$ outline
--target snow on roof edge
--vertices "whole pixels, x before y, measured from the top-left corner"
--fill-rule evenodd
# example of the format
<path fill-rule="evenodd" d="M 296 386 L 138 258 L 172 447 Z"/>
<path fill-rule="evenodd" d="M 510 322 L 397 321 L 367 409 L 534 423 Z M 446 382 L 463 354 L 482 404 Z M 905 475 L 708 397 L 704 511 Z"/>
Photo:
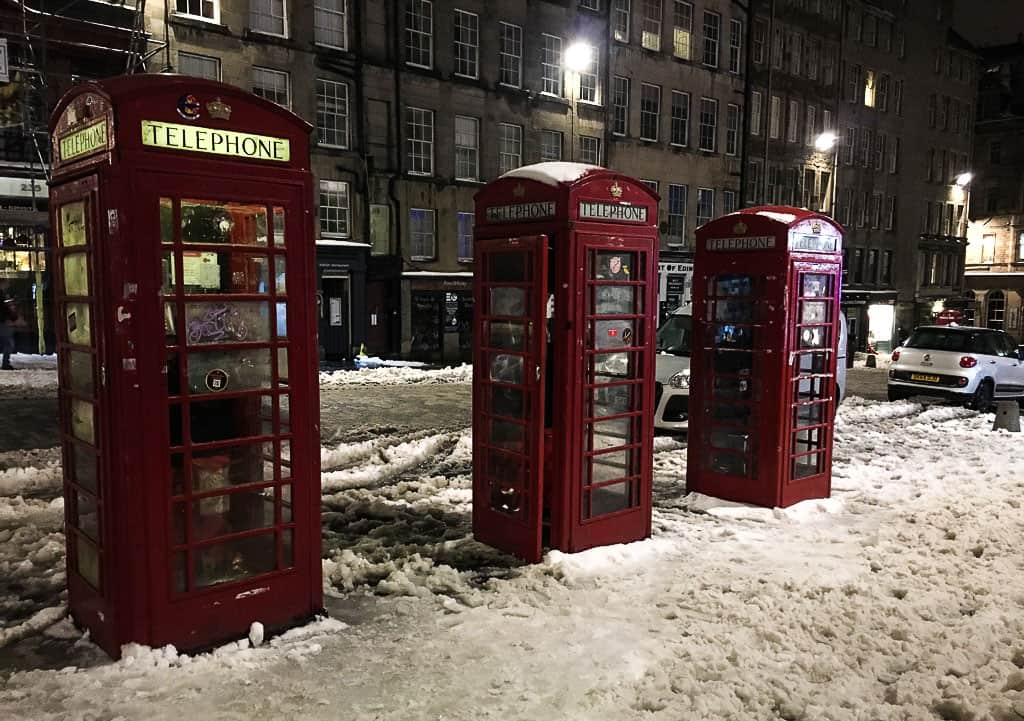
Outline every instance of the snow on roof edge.
<path fill-rule="evenodd" d="M 550 161 L 520 167 L 504 173 L 500 178 L 516 178 L 533 180 L 551 186 L 556 186 L 563 183 L 572 183 L 578 180 L 586 174 L 593 171 L 604 170 L 601 166 L 570 162 Z"/>

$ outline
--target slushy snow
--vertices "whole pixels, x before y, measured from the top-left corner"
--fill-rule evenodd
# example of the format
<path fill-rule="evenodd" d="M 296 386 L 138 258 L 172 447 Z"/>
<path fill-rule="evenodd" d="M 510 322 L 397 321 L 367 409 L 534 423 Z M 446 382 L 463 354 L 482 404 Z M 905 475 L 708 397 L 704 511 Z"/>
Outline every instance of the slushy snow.
<path fill-rule="evenodd" d="M 466 431 L 399 435 L 323 448 L 323 562 L 326 602 L 335 616 L 266 640 L 256 623 L 248 637 L 197 657 L 132 645 L 121 661 L 64 662 L 65 669 L 3 664 L 0 673 L 0 719 L 35 721 L 110 719 L 414 720 L 557 719 L 596 721 L 704 719 L 814 721 L 1016 721 L 1024 716 L 1024 481 L 1022 436 L 991 430 L 992 416 L 949 406 L 870 402 L 852 396 L 838 411 L 832 496 L 782 509 L 753 508 L 685 491 L 686 446 L 675 438 L 656 439 L 653 538 L 574 554 L 552 551 L 531 567 L 474 541 L 471 534 L 471 433 Z M 18 594 L 0 600 L 0 658 L 40 639 L 78 651 L 92 645 L 63 615 L 63 539 L 55 456 L 39 450 L 18 474 L 9 466 L 0 478 L 0 574 L 18 576 Z"/>

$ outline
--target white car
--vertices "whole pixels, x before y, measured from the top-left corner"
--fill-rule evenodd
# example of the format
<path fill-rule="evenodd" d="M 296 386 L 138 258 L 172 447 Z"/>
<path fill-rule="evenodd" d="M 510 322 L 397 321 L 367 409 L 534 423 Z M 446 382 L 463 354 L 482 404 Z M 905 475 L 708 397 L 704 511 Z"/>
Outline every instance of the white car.
<path fill-rule="evenodd" d="M 888 374 L 888 399 L 892 401 L 919 395 L 940 397 L 955 400 L 977 410 L 987 410 L 996 399 L 1024 400 L 1024 364 L 1017 343 L 1005 332 L 991 329 L 950 325 L 946 326 L 923 326 L 916 329 L 902 346 L 893 351 Z"/>
<path fill-rule="evenodd" d="M 689 392 L 691 380 L 690 364 L 692 337 L 692 305 L 687 303 L 672 313 L 658 329 L 657 336 L 655 415 L 655 429 L 676 432 L 688 431 L 689 405 Z M 847 386 L 847 325 L 845 316 L 840 315 L 840 328 L 837 357 L 837 405 L 845 398 Z"/>

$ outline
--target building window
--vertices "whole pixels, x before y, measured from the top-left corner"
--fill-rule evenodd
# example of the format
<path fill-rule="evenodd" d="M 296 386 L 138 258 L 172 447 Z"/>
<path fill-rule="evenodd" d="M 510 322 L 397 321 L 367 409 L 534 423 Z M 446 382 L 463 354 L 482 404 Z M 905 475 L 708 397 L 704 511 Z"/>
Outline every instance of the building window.
<path fill-rule="evenodd" d="M 814 146 L 817 136 L 817 117 L 816 119 L 817 108 L 811 104 L 806 107 L 805 138 L 805 143 L 810 146 Z"/>
<path fill-rule="evenodd" d="M 765 64 L 765 51 L 767 31 L 767 26 L 763 20 L 755 20 L 753 28 L 752 48 L 753 60 L 756 64 Z"/>
<path fill-rule="evenodd" d="M 686 185 L 668 184 L 668 229 L 666 241 L 669 245 L 682 245 L 685 241 L 685 220 L 688 189 Z"/>
<path fill-rule="evenodd" d="M 1018 236 L 1017 245 L 1017 262 L 1024 262 L 1024 231 L 1021 231 Z"/>
<path fill-rule="evenodd" d="M 219 0 L 176 0 L 176 13 L 215 22 L 219 22 Z"/>
<path fill-rule="evenodd" d="M 690 93 L 672 91 L 671 118 L 671 144 L 679 146 L 687 146 L 689 142 Z"/>
<path fill-rule="evenodd" d="M 983 264 L 993 264 L 995 261 L 995 256 L 996 234 L 984 234 L 982 238 L 981 251 L 981 258 L 980 262 Z"/>
<path fill-rule="evenodd" d="M 315 42 L 320 45 L 346 50 L 348 46 L 347 39 L 347 0 L 315 0 L 314 7 L 314 34 Z"/>
<path fill-rule="evenodd" d="M 817 80 L 819 72 L 819 65 L 821 61 L 821 41 L 816 38 L 809 38 L 805 55 L 805 75 L 811 80 Z"/>
<path fill-rule="evenodd" d="M 738 105 L 732 104 L 727 104 L 726 142 L 725 151 L 726 155 L 734 156 L 738 154 L 738 141 L 740 129 L 740 109 Z"/>
<path fill-rule="evenodd" d="M 654 180 L 640 179 L 641 184 L 642 183 L 655 193 L 659 193 L 659 185 L 658 181 Z"/>
<path fill-rule="evenodd" d="M 692 60 L 692 41 L 693 7 L 691 3 L 680 0 L 674 0 L 673 23 L 673 53 L 675 57 L 686 60 Z"/>
<path fill-rule="evenodd" d="M 642 47 L 649 50 L 656 51 L 660 51 L 661 44 L 662 0 L 642 0 L 643 17 L 642 20 Z"/>
<path fill-rule="evenodd" d="M 872 144 L 872 138 L 873 132 L 869 129 L 862 129 L 861 150 L 861 163 L 862 167 L 866 168 L 870 167 L 871 162 Z"/>
<path fill-rule="evenodd" d="M 479 32 L 479 19 L 476 14 L 457 9 L 455 9 L 453 15 L 454 22 L 453 33 L 454 71 L 455 75 L 474 79 L 478 77 Z"/>
<path fill-rule="evenodd" d="M 859 248 L 855 248 L 853 251 L 853 262 L 852 266 L 853 274 L 853 282 L 857 284 L 863 283 L 864 262 L 863 249 Z"/>
<path fill-rule="evenodd" d="M 889 168 L 888 170 L 890 174 L 894 174 L 898 173 L 900 149 L 900 137 L 894 137 L 890 148 L 889 161 Z"/>
<path fill-rule="evenodd" d="M 741 20 L 733 19 L 730 22 L 729 68 L 730 73 L 740 74 L 741 69 L 743 29 L 743 24 Z"/>
<path fill-rule="evenodd" d="M 563 152 L 563 135 L 560 131 L 546 130 L 541 130 L 541 161 L 561 161 Z"/>
<path fill-rule="evenodd" d="M 799 77 L 803 69 L 803 36 L 797 33 L 793 33 L 790 37 L 790 74 Z"/>
<path fill-rule="evenodd" d="M 473 261 L 473 247 L 474 213 L 470 212 L 457 212 L 457 261 L 461 263 L 469 263 Z"/>
<path fill-rule="evenodd" d="M 848 127 L 846 135 L 842 138 L 844 162 L 847 165 L 854 165 L 856 154 L 856 145 L 857 127 Z"/>
<path fill-rule="evenodd" d="M 612 11 L 612 19 L 614 39 L 619 42 L 628 43 L 630 30 L 630 15 L 631 13 L 630 0 L 613 0 Z"/>
<path fill-rule="evenodd" d="M 750 114 L 750 135 L 757 136 L 761 134 L 762 120 L 762 93 L 757 91 L 752 91 L 751 95 Z"/>
<path fill-rule="evenodd" d="M 709 11 L 704 11 L 703 32 L 704 37 L 703 48 L 703 56 L 702 61 L 705 66 L 717 68 L 719 64 L 719 50 L 721 31 L 721 16 L 717 13 Z"/>
<path fill-rule="evenodd" d="M 876 103 L 876 76 L 873 70 L 869 69 L 865 71 L 864 82 L 864 93 L 863 91 L 864 105 L 867 107 L 875 107 Z"/>
<path fill-rule="evenodd" d="M 748 172 L 746 194 L 748 202 L 755 205 L 761 203 L 761 193 L 762 189 L 761 178 L 761 172 L 762 166 L 759 161 L 751 160 L 748 164 Z"/>
<path fill-rule="evenodd" d="M 885 230 L 894 230 L 896 226 L 896 196 L 888 196 L 886 200 L 885 221 Z"/>
<path fill-rule="evenodd" d="M 889 104 L 889 94 L 890 76 L 883 74 L 879 76 L 876 97 L 876 105 L 877 109 L 883 112 L 887 112 Z"/>
<path fill-rule="evenodd" d="M 781 100 L 780 96 L 772 95 L 770 99 L 769 126 L 769 139 L 779 139 L 781 131 L 781 117 L 782 111 Z"/>
<path fill-rule="evenodd" d="M 579 72 L 579 93 L 578 98 L 581 102 L 592 103 L 599 103 L 598 83 L 599 71 L 599 57 L 597 52 L 592 52 L 590 61 L 587 68 Z"/>
<path fill-rule="evenodd" d="M 699 149 L 704 151 L 717 152 L 717 121 L 718 101 L 713 99 L 706 98 L 702 98 L 701 103 L 699 121 Z"/>
<path fill-rule="evenodd" d="M 830 44 L 825 46 L 823 54 L 822 69 L 822 77 L 823 81 L 826 86 L 831 86 L 835 83 L 836 67 L 836 47 Z"/>
<path fill-rule="evenodd" d="M 882 195 L 878 193 L 872 193 L 870 201 L 870 223 L 872 229 L 877 229 L 881 226 L 882 216 Z"/>
<path fill-rule="evenodd" d="M 542 59 L 542 93 L 562 97 L 562 41 L 560 37 L 543 34 Z"/>
<path fill-rule="evenodd" d="M 987 327 L 991 329 L 1004 330 L 1005 297 L 1003 292 L 999 290 L 994 290 L 989 292 L 986 299 L 987 311 Z"/>
<path fill-rule="evenodd" d="M 317 120 L 318 142 L 323 145 L 347 148 L 349 144 L 349 115 L 348 88 L 347 84 L 323 79 L 317 79 Z"/>
<path fill-rule="evenodd" d="M 579 0 L 579 7 L 591 10 L 598 11 L 600 10 L 600 0 Z"/>
<path fill-rule="evenodd" d="M 782 70 L 784 57 L 784 33 L 781 24 L 776 23 L 773 28 L 770 48 L 771 60 L 771 67 Z"/>
<path fill-rule="evenodd" d="M 707 188 L 698 188 L 697 207 L 697 216 L 696 220 L 698 228 L 711 220 L 714 216 L 714 190 Z"/>
<path fill-rule="evenodd" d="M 786 133 L 786 141 L 790 143 L 795 143 L 798 141 L 799 131 L 800 105 L 798 101 L 794 100 L 789 100 L 789 110 L 787 118 Z"/>
<path fill-rule="evenodd" d="M 456 179 L 475 181 L 479 179 L 479 120 L 475 117 L 455 115 L 455 167 Z"/>
<path fill-rule="evenodd" d="M 406 108 L 406 141 L 407 169 L 410 174 L 421 175 L 433 175 L 434 115 L 432 110 L 410 107 Z"/>
<path fill-rule="evenodd" d="M 257 95 L 287 108 L 290 107 L 289 76 L 288 72 L 253 66 L 252 71 L 252 92 Z"/>
<path fill-rule="evenodd" d="M 842 224 L 848 228 L 851 224 L 853 216 L 853 210 L 854 197 L 852 189 L 848 188 L 843 190 L 842 199 L 839 215 Z"/>
<path fill-rule="evenodd" d="M 500 41 L 499 80 L 501 84 L 517 88 L 521 86 L 522 68 L 522 27 L 502 22 L 500 26 Z"/>
<path fill-rule="evenodd" d="M 626 135 L 628 131 L 628 108 L 630 79 L 622 76 L 614 76 L 613 81 L 612 107 L 613 111 L 612 128 L 613 135 Z"/>
<path fill-rule="evenodd" d="M 867 272 L 866 282 L 870 284 L 876 284 L 877 280 L 879 253 L 878 249 L 872 249 L 868 251 Z"/>
<path fill-rule="evenodd" d="M 1001 164 L 1002 149 L 1002 143 L 1001 139 L 992 139 L 989 143 L 989 162 L 994 165 L 998 165 Z"/>
<path fill-rule="evenodd" d="M 729 214 L 735 212 L 738 206 L 737 199 L 737 193 L 732 190 L 723 190 L 723 214 Z"/>
<path fill-rule="evenodd" d="M 579 162 L 594 165 L 600 165 L 600 140 L 598 137 L 586 136 L 579 136 Z"/>
<path fill-rule="evenodd" d="M 284 0 L 250 0 L 250 28 L 255 31 L 278 36 L 286 36 L 287 32 L 285 6 Z"/>
<path fill-rule="evenodd" d="M 857 227 L 865 227 L 870 224 L 871 214 L 871 198 L 869 192 L 865 191 L 861 194 L 860 201 L 860 211 L 857 222 Z"/>
<path fill-rule="evenodd" d="M 902 116 L 903 81 L 900 79 L 896 79 L 893 84 L 893 100 L 894 112 L 898 115 Z"/>
<path fill-rule="evenodd" d="M 386 255 L 391 254 L 391 241 L 390 206 L 383 204 L 371 204 L 369 208 L 370 214 L 370 224 L 369 228 L 371 248 L 371 255 Z"/>
<path fill-rule="evenodd" d="M 218 81 L 220 80 L 221 68 L 220 58 L 178 51 L 178 72 L 184 75 Z"/>
<path fill-rule="evenodd" d="M 412 260 L 433 260 L 436 256 L 435 211 L 427 209 L 410 208 L 409 215 L 410 256 Z"/>
<path fill-rule="evenodd" d="M 643 83 L 641 87 L 640 126 L 640 136 L 642 140 L 657 141 L 660 121 L 660 108 L 661 90 L 660 86 Z"/>
<path fill-rule="evenodd" d="M 861 82 L 861 66 L 852 64 L 846 67 L 847 85 L 847 100 L 851 103 L 857 103 L 862 102 L 863 96 L 863 88 Z"/>
<path fill-rule="evenodd" d="M 503 174 L 521 166 L 522 162 L 522 126 L 508 123 L 499 123 L 499 174 Z"/>
<path fill-rule="evenodd" d="M 348 237 L 350 224 L 349 184 L 345 182 L 321 180 L 319 184 L 319 223 L 321 236 L 328 237 Z"/>
<path fill-rule="evenodd" d="M 888 284 L 891 283 L 892 262 L 893 258 L 893 251 L 887 250 L 883 252 L 881 261 L 880 282 L 884 284 Z"/>
<path fill-rule="evenodd" d="M 432 44 L 433 40 L 433 22 L 432 13 L 433 3 L 429 0 L 408 0 L 406 11 L 406 29 L 405 33 L 406 55 L 406 62 L 410 65 L 426 68 L 433 68 Z"/>

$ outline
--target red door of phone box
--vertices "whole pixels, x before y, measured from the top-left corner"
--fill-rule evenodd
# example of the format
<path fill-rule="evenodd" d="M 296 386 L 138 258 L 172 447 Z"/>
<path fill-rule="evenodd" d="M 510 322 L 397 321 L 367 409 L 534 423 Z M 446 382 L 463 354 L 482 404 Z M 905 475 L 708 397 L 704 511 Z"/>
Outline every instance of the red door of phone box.
<path fill-rule="evenodd" d="M 532 562 L 541 559 L 543 546 L 571 552 L 650 536 L 653 439 L 654 360 L 657 310 L 657 196 L 641 182 L 603 168 L 567 163 L 544 163 L 516 169 L 484 187 L 476 196 L 473 369 L 473 530 L 477 539 Z"/>
<path fill-rule="evenodd" d="M 735 501 L 780 508 L 807 499 L 829 497 L 830 491 L 839 325 L 843 233 L 840 226 L 824 215 L 789 207 L 758 207 L 721 217 L 698 228 L 693 291 L 693 345 L 687 485 L 688 490 Z"/>
<path fill-rule="evenodd" d="M 60 418 L 63 454 L 70 614 L 111 657 L 127 642 L 197 649 L 246 634 L 252 621 L 282 628 L 321 610 L 319 435 L 312 180 L 308 148 L 310 125 L 277 105 L 225 84 L 175 75 L 134 75 L 79 85 L 59 102 L 52 119 L 54 173 L 50 197 L 56 261 Z"/>

